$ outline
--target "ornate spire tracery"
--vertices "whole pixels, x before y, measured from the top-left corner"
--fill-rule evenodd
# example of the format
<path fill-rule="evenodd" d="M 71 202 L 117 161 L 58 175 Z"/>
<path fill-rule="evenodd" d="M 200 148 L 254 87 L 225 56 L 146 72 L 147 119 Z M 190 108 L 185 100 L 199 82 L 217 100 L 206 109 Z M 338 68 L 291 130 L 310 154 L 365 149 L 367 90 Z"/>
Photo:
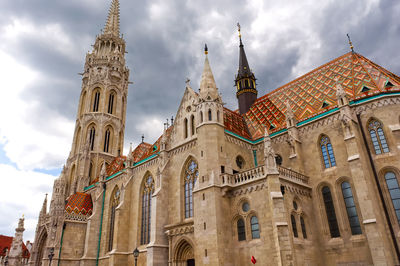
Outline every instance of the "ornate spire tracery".
<path fill-rule="evenodd" d="M 103 32 L 105 34 L 111 34 L 119 37 L 120 33 L 120 15 L 119 4 L 119 0 L 113 0 L 110 7 L 108 16 Z"/>

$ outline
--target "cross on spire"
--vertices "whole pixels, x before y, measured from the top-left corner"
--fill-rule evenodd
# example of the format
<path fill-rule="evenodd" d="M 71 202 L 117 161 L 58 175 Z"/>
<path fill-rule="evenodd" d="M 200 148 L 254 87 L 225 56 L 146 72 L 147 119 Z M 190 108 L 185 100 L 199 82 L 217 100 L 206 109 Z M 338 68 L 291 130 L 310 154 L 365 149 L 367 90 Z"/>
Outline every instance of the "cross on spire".
<path fill-rule="evenodd" d="M 112 2 L 109 11 L 107 20 L 103 31 L 105 35 L 106 34 L 111 34 L 119 37 L 120 33 L 120 17 L 119 4 L 119 0 L 112 0 Z"/>

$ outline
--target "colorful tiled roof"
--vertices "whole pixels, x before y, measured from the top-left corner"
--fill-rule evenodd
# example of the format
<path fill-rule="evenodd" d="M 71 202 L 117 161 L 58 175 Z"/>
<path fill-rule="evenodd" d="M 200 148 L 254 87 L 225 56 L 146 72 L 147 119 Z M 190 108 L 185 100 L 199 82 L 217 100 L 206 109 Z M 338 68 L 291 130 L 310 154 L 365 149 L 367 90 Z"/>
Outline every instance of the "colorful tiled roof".
<path fill-rule="evenodd" d="M 11 247 L 13 239 L 13 237 L 2 235 L 0 235 L 0 256 L 3 257 L 6 255 L 6 249 L 9 251 Z M 24 258 L 28 258 L 30 257 L 30 253 L 28 249 L 26 247 L 24 243 L 22 243 L 22 257 Z"/>
<path fill-rule="evenodd" d="M 230 110 L 226 108 L 224 108 L 224 125 L 226 129 L 234 133 L 249 139 L 251 138 L 246 124 L 243 117 L 238 113 Z"/>
<path fill-rule="evenodd" d="M 286 127 L 285 115 L 286 109 L 286 102 L 288 101 L 298 121 L 305 120 L 337 107 L 336 92 L 335 86 L 337 81 L 342 86 L 348 95 L 350 100 L 356 100 L 387 92 L 400 91 L 400 77 L 394 74 L 359 54 L 350 52 L 323 65 L 279 88 L 257 99 L 248 112 L 243 115 L 252 139 L 257 139 L 263 136 L 264 127 L 268 127 L 270 134 Z M 229 123 L 224 125 L 229 131 Z M 242 136 L 246 138 L 245 134 L 236 133 Z"/>
<path fill-rule="evenodd" d="M 92 214 L 93 206 L 92 200 L 90 194 L 80 192 L 76 192 L 76 193 L 67 198 L 67 203 L 65 207 L 65 211 L 70 214 L 83 215 L 90 215 Z"/>
<path fill-rule="evenodd" d="M 144 142 L 142 142 L 136 147 L 132 153 L 133 159 L 133 163 L 136 163 L 142 159 L 144 155 L 148 152 L 149 149 L 151 149 L 152 145 L 148 143 Z"/>
<path fill-rule="evenodd" d="M 117 157 L 107 166 L 106 170 L 107 176 L 110 176 L 120 171 L 125 168 L 125 166 L 124 164 L 126 160 L 126 156 L 120 156 L 118 157 Z"/>

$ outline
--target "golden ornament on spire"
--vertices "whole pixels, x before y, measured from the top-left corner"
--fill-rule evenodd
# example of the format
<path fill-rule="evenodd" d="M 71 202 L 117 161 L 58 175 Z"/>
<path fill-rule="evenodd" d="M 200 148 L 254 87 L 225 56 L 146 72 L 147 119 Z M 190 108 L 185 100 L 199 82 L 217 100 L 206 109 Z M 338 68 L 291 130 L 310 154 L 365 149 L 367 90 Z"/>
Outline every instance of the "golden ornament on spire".
<path fill-rule="evenodd" d="M 351 50 L 354 54 L 354 47 L 351 41 L 349 34 L 347 32 L 347 35 L 350 47 Z"/>
<path fill-rule="evenodd" d="M 241 27 L 238 21 L 237 25 L 238 29 L 239 37 L 241 40 Z"/>
<path fill-rule="evenodd" d="M 208 48 L 206 43 L 204 49 L 205 55 L 209 54 L 208 53 Z"/>

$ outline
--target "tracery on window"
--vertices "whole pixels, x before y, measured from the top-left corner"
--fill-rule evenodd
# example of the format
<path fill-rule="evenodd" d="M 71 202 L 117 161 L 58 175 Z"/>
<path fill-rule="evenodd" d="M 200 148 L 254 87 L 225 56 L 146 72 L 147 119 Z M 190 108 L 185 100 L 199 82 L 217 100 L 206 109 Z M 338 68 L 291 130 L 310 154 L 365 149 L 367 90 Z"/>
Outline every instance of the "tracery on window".
<path fill-rule="evenodd" d="M 336 166 L 335 156 L 334 155 L 332 145 L 329 138 L 325 135 L 321 137 L 320 141 L 320 145 L 325 168 L 329 168 L 335 166 Z"/>
<path fill-rule="evenodd" d="M 109 114 L 113 114 L 114 107 L 114 103 L 115 93 L 113 92 L 111 92 L 109 96 L 108 107 L 108 112 Z"/>
<path fill-rule="evenodd" d="M 197 162 L 195 162 L 192 158 L 187 164 L 185 168 L 184 183 L 185 206 L 185 218 L 193 217 L 193 189 L 196 181 L 199 175 L 198 166 Z"/>
<path fill-rule="evenodd" d="M 90 129 L 89 134 L 89 140 L 90 150 L 93 151 L 94 149 L 95 133 L 96 135 L 95 131 L 95 127 L 93 125 Z"/>
<path fill-rule="evenodd" d="M 94 112 L 98 112 L 99 108 L 100 94 L 100 92 L 98 91 L 96 91 L 93 99 L 93 107 L 92 111 Z"/>
<path fill-rule="evenodd" d="M 104 143 L 104 147 L 103 151 L 108 153 L 109 151 L 110 140 L 111 136 L 110 129 L 108 128 L 105 133 Z"/>
<path fill-rule="evenodd" d="M 380 154 L 389 152 L 388 144 L 387 143 L 381 122 L 380 122 L 376 120 L 369 121 L 368 128 L 370 135 L 374 148 L 376 154 Z"/>
<path fill-rule="evenodd" d="M 150 175 L 146 177 L 143 187 L 142 194 L 142 209 L 141 230 L 141 244 L 148 244 L 150 240 L 150 236 L 151 216 L 151 198 L 154 191 L 154 179 Z"/>
<path fill-rule="evenodd" d="M 110 223 L 109 236 L 108 247 L 108 251 L 111 251 L 113 246 L 114 231 L 115 223 L 115 217 L 116 207 L 119 205 L 120 201 L 120 190 L 116 187 L 113 192 L 111 197 L 111 201 L 110 203 L 111 207 L 110 212 Z"/>

